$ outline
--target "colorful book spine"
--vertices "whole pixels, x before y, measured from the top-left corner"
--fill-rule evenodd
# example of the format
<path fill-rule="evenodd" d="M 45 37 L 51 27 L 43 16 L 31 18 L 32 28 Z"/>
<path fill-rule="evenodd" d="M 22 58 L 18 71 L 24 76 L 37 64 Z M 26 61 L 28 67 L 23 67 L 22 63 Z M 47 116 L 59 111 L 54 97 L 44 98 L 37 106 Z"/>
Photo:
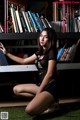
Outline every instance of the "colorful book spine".
<path fill-rule="evenodd" d="M 34 32 L 34 27 L 28 14 L 27 11 L 25 13 L 27 21 L 28 21 L 31 31 L 32 32 Z"/>
<path fill-rule="evenodd" d="M 33 13 L 29 11 L 28 12 L 28 13 L 30 17 L 30 19 L 31 19 L 36 31 L 37 33 L 38 29 L 37 26 L 35 22 Z"/>
<path fill-rule="evenodd" d="M 63 53 L 66 46 L 66 44 L 61 48 L 59 50 L 57 56 L 57 60 L 59 61 Z"/>
<path fill-rule="evenodd" d="M 37 13 L 35 14 L 37 15 L 40 25 L 42 28 L 43 30 L 45 27 L 44 22 L 42 20 L 42 16 L 41 16 Z M 43 18 L 44 20 L 44 17 Z"/>
<path fill-rule="evenodd" d="M 35 13 L 33 13 L 33 16 L 36 23 L 38 27 L 39 31 L 42 31 L 42 28 L 39 22 L 39 20 Z"/>

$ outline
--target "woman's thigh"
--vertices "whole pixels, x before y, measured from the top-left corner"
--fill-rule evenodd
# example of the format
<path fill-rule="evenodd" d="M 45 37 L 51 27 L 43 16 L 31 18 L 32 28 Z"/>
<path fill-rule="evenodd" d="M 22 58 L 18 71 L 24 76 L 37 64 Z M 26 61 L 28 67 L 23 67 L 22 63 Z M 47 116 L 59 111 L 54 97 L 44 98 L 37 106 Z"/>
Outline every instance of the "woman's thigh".
<path fill-rule="evenodd" d="M 14 86 L 13 91 L 16 91 L 20 93 L 21 92 L 26 92 L 34 94 L 36 94 L 37 91 L 39 87 L 35 84 L 21 84 Z"/>
<path fill-rule="evenodd" d="M 34 114 L 38 114 L 42 112 L 48 108 L 54 101 L 55 99 L 54 98 L 49 92 L 45 91 L 41 93 L 34 97 L 32 100 L 28 105 L 25 110 L 27 113 L 34 115 Z"/>

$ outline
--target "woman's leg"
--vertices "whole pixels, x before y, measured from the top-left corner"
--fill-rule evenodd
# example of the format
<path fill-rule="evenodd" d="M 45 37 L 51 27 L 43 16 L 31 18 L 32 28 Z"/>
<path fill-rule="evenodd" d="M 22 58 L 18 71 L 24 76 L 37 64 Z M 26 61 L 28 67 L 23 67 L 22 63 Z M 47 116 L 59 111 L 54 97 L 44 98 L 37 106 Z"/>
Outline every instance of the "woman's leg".
<path fill-rule="evenodd" d="M 37 91 L 39 87 L 35 84 L 22 84 L 14 86 L 13 90 L 14 94 L 28 97 L 34 97 L 35 96 Z"/>
<path fill-rule="evenodd" d="M 25 110 L 28 114 L 33 115 L 37 115 L 45 111 L 55 100 L 55 99 L 49 92 L 45 91 L 43 92 L 42 92 L 34 97 L 32 100 L 27 106 Z"/>

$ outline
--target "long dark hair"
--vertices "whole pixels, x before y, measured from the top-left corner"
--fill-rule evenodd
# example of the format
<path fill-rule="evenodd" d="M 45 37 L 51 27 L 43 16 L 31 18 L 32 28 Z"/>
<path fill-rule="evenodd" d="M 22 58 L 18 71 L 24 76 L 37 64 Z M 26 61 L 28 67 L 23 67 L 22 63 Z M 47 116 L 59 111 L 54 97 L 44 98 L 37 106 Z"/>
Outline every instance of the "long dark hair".
<path fill-rule="evenodd" d="M 41 53 L 43 50 L 41 45 L 40 47 L 39 38 L 40 36 L 43 31 L 46 31 L 48 35 L 49 45 L 50 43 L 49 49 L 54 47 L 55 48 L 56 48 L 57 36 L 55 30 L 52 28 L 44 28 L 40 34 L 38 38 L 38 48 Z"/>

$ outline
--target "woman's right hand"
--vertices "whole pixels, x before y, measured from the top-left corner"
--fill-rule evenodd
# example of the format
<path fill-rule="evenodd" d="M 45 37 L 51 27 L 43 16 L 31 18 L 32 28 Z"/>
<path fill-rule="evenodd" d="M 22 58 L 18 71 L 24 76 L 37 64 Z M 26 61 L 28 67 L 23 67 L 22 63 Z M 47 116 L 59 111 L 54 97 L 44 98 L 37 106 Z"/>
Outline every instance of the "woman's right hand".
<path fill-rule="evenodd" d="M 0 42 L 0 49 L 5 55 L 7 52 L 3 44 Z"/>

